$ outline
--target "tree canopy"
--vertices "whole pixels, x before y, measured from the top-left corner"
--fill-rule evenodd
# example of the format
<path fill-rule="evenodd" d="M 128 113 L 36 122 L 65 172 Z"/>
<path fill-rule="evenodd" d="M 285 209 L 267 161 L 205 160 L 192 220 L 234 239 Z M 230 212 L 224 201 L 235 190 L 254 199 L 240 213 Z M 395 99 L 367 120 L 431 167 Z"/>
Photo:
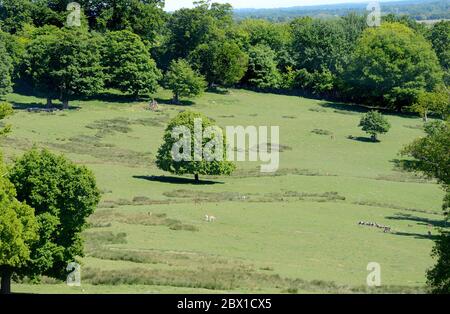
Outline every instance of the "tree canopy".
<path fill-rule="evenodd" d="M 203 139 L 195 139 L 195 119 L 201 119 L 201 127 L 204 132 L 210 127 L 214 127 L 213 121 L 202 114 L 189 111 L 184 111 L 179 114 L 168 123 L 163 139 L 163 143 L 159 149 L 157 154 L 156 165 L 162 170 L 170 172 L 178 175 L 191 174 L 195 175 L 196 182 L 199 180 L 199 175 L 230 175 L 235 169 L 235 164 L 226 160 L 226 143 L 225 136 L 220 132 L 222 143 L 217 143 L 215 149 L 222 149 L 217 151 L 221 154 L 221 158 L 215 159 L 211 161 L 204 158 L 204 155 L 200 156 L 202 160 L 197 161 L 195 157 L 196 150 L 192 148 L 190 152 L 181 149 L 176 153 L 187 154 L 191 157 L 177 161 L 173 154 L 173 149 L 180 138 L 174 138 L 174 132 L 178 128 L 184 126 L 189 130 L 189 144 L 194 148 L 194 143 L 198 140 L 204 153 L 209 142 L 215 141 L 214 134 L 204 134 Z"/>
<path fill-rule="evenodd" d="M 409 106 L 413 103 L 419 90 L 431 91 L 442 82 L 443 73 L 435 53 L 430 45 L 423 36 L 401 24 L 395 23 L 384 23 L 379 27 L 366 29 L 359 39 L 354 53 L 346 74 L 346 79 L 350 87 L 350 92 L 355 95 L 354 98 L 361 99 L 366 102 L 398 109 Z"/>
<path fill-rule="evenodd" d="M 68 263 L 76 261 L 77 257 L 83 256 L 83 242 L 80 233 L 85 229 L 87 217 L 93 213 L 100 199 L 100 194 L 93 173 L 83 166 L 79 166 L 62 156 L 58 156 L 46 150 L 32 149 L 16 161 L 10 172 L 9 177 L 17 192 L 17 199 L 29 205 L 34 209 L 39 228 L 38 227 L 39 240 L 31 245 L 30 259 L 23 267 L 19 267 L 14 270 L 15 274 L 32 278 L 39 275 L 45 275 L 64 280 L 67 274 L 66 269 Z"/>
<path fill-rule="evenodd" d="M 165 76 L 164 80 L 164 84 L 166 88 L 170 89 L 173 93 L 173 102 L 178 103 L 180 97 L 199 96 L 206 88 L 206 83 L 204 79 L 200 74 L 193 70 L 189 64 L 186 60 L 181 59 L 172 62 Z"/>

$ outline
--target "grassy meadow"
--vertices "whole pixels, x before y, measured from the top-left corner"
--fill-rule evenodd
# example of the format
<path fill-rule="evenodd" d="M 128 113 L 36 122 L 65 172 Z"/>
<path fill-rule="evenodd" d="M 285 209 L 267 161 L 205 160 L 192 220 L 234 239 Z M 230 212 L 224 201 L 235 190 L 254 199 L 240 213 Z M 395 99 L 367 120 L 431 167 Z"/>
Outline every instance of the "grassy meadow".
<path fill-rule="evenodd" d="M 73 101 L 71 110 L 52 113 L 30 113 L 26 108 L 45 105 L 45 99 L 11 93 L 7 98 L 18 110 L 6 121 L 13 126 L 13 132 L 0 143 L 8 163 L 34 145 L 62 153 L 72 160 L 93 170 L 102 193 L 102 200 L 95 214 L 89 218 L 90 227 L 83 233 L 86 240 L 86 255 L 82 260 L 82 287 L 72 287 L 44 278 L 40 285 L 26 282 L 13 284 L 14 292 L 53 293 L 243 293 L 394 292 L 423 291 L 426 269 L 434 264 L 430 254 L 435 227 L 443 227 L 441 208 L 443 193 L 436 183 L 398 170 L 395 161 L 402 146 L 423 135 L 422 120 L 413 116 L 387 115 L 393 129 L 377 143 L 372 143 L 357 126 L 363 109 L 359 107 L 291 96 L 258 93 L 233 89 L 223 93 L 207 93 L 189 104 L 178 106 L 168 104 L 171 94 L 163 90 L 154 96 L 160 101 L 159 111 L 147 110 L 148 101 L 133 101 L 122 95 L 106 95 L 100 99 Z M 233 125 L 280 126 L 280 170 L 273 174 L 260 174 L 258 162 L 239 162 L 236 172 L 231 177 L 203 177 L 203 184 L 195 184 L 191 177 L 177 177 L 157 169 L 154 162 L 167 122 L 180 111 L 186 109 L 202 112 L 222 126 Z M 370 261 L 381 264 L 382 287 L 371 291 L 366 285 L 367 265 Z M 392 227 L 391 234 L 375 228 L 359 226 L 358 221 L 371 221 Z M 217 216 L 217 221 L 209 223 L 204 220 L 205 214 Z"/>

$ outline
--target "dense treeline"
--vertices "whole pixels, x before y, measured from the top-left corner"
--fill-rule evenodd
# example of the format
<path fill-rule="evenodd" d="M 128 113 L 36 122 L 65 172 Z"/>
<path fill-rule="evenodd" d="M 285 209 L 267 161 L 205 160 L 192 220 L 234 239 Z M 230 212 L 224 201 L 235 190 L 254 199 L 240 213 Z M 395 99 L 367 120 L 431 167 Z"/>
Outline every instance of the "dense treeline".
<path fill-rule="evenodd" d="M 368 27 L 365 16 L 350 13 L 340 18 L 326 20 L 307 17 L 298 18 L 286 23 L 275 23 L 264 20 L 247 19 L 237 22 L 233 20 L 233 10 L 230 5 L 200 1 L 191 9 L 181 9 L 172 13 L 164 13 L 164 0 L 81 0 L 80 26 L 66 26 L 68 0 L 0 0 L 1 33 L 0 54 L 5 55 L 0 64 L 2 75 L 0 90 L 4 94 L 10 90 L 12 82 L 31 85 L 37 93 L 47 97 L 49 107 L 54 99 L 59 99 L 66 108 L 71 98 L 94 95 L 106 88 L 113 88 L 137 96 L 148 96 L 160 86 L 174 86 L 175 74 L 184 76 L 173 95 L 176 102 L 179 96 L 193 96 L 200 93 L 197 76 L 202 76 L 210 88 L 217 86 L 238 86 L 260 90 L 300 94 L 361 103 L 382 108 L 418 111 L 425 119 L 431 112 L 445 117 L 448 113 L 449 55 L 450 22 L 443 21 L 431 26 L 424 26 L 407 17 L 391 15 L 385 16 L 380 27 Z M 163 73 L 170 73 L 172 83 L 168 85 Z M 194 82 L 198 88 L 191 88 Z"/>

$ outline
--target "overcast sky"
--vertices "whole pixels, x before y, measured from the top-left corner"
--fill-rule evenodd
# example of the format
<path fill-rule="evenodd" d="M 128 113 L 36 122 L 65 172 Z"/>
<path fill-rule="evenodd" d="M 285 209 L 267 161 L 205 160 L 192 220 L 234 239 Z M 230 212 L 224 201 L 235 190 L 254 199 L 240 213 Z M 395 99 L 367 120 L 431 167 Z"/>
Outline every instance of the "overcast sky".
<path fill-rule="evenodd" d="M 372 2 L 369 0 L 215 0 L 212 2 L 228 3 L 232 4 L 236 8 L 268 8 L 287 7 L 309 5 L 331 4 L 342 3 L 357 3 Z M 180 8 L 185 7 L 192 7 L 192 0 L 166 0 L 165 11 L 173 11 Z"/>

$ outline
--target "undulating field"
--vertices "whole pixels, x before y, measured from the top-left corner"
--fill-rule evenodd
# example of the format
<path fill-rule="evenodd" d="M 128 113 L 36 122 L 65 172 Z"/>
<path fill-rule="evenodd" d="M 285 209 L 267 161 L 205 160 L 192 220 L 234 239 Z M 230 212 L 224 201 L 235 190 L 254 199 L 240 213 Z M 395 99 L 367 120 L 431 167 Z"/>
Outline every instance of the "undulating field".
<path fill-rule="evenodd" d="M 63 153 L 72 160 L 93 170 L 102 193 L 102 200 L 84 235 L 86 239 L 86 257 L 82 259 L 82 288 L 72 287 L 43 278 L 42 284 L 18 283 L 13 286 L 15 292 L 56 293 L 157 293 L 271 292 L 275 293 L 358 292 L 366 291 L 367 263 L 376 261 L 381 265 L 382 287 L 375 291 L 422 291 L 425 280 L 425 270 L 434 263 L 430 256 L 433 242 L 427 231 L 436 234 L 435 227 L 442 226 L 441 206 L 443 193 L 437 184 L 398 170 L 395 161 L 402 146 L 423 134 L 421 119 L 409 116 L 388 115 L 393 129 L 377 143 L 368 142 L 365 134 L 357 127 L 362 109 L 358 107 L 296 97 L 257 93 L 243 90 L 230 90 L 226 93 L 207 93 L 192 104 L 181 106 L 167 105 L 170 93 L 162 90 L 157 96 L 160 101 L 160 111 L 147 110 L 147 102 L 134 102 L 121 95 L 107 95 L 101 99 L 71 102 L 76 109 L 54 113 L 30 113 L 25 108 L 44 105 L 44 99 L 15 94 L 6 97 L 19 109 L 7 122 L 13 125 L 13 133 L 1 143 L 7 162 L 35 145 Z M 195 184 L 190 177 L 180 178 L 158 170 L 154 161 L 167 121 L 181 110 L 187 109 L 201 112 L 216 120 L 218 125 L 280 125 L 280 170 L 274 174 L 260 174 L 258 162 L 239 162 L 237 171 L 230 177 L 209 177 L 201 184 Z M 390 234 L 376 228 L 359 226 L 358 221 L 369 221 L 393 227 Z M 204 221 L 205 214 L 217 216 L 217 221 L 210 223 Z"/>

